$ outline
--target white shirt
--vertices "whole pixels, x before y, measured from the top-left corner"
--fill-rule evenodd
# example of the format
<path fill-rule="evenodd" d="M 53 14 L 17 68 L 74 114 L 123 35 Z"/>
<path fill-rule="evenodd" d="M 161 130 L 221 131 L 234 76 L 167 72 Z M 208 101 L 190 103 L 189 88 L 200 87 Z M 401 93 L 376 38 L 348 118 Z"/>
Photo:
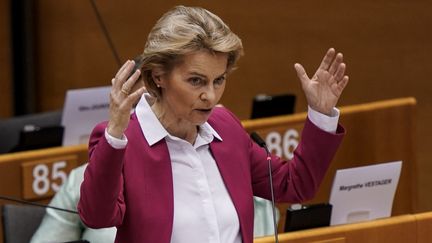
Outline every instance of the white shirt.
<path fill-rule="evenodd" d="M 196 141 L 193 145 L 186 141 L 169 134 L 156 117 L 147 101 L 149 94 L 144 94 L 136 108 L 136 114 L 141 128 L 150 147 L 162 139 L 166 140 L 172 165 L 174 200 L 174 217 L 171 243 L 178 243 L 184 242 L 199 243 L 205 242 L 214 243 L 242 243 L 238 216 L 221 176 L 214 159 L 209 150 L 209 144 L 214 139 L 223 140 L 219 135 L 207 122 L 200 126 Z M 331 118 L 309 108 L 308 113 L 309 119 L 316 125 L 327 132 L 335 132 L 340 112 L 335 108 Z M 119 149 L 125 147 L 127 143 L 127 138 L 119 139 L 112 137 L 105 131 L 106 140 L 115 148 Z"/>

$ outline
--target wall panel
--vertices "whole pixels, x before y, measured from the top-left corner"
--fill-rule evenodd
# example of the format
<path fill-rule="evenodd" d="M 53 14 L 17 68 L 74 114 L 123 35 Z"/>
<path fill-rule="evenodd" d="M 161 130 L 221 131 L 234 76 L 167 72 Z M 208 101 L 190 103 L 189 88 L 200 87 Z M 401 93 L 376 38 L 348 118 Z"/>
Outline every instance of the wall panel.
<path fill-rule="evenodd" d="M 340 101 L 340 105 L 346 105 L 406 96 L 415 96 L 418 102 L 417 136 L 421 209 L 432 210 L 432 181 L 428 176 L 432 171 L 432 151 L 428 142 L 432 134 L 432 95 L 432 71 L 430 59 L 432 52 L 432 16 L 430 12 L 432 2 L 423 0 L 405 1 L 361 1 L 351 2 L 336 0 L 318 2 L 309 0 L 273 1 L 164 1 L 98 1 L 97 5 L 123 61 L 136 55 L 142 50 L 148 32 L 160 15 L 172 6 L 181 3 L 187 5 L 201 5 L 220 15 L 243 40 L 246 54 L 239 64 L 239 69 L 229 77 L 227 90 L 221 102 L 243 119 L 249 116 L 252 97 L 258 93 L 275 93 L 292 92 L 299 96 L 297 111 L 305 111 L 306 103 L 293 68 L 295 62 L 303 63 L 311 76 L 328 47 L 335 47 L 344 53 L 351 81 Z M 39 111 L 62 108 L 64 95 L 66 89 L 107 85 L 115 73 L 117 66 L 97 22 L 89 1 L 64 1 L 45 0 L 36 2 L 37 6 L 38 41 L 37 48 Z"/>
<path fill-rule="evenodd" d="M 11 39 L 10 30 L 10 25 L 9 0 L 0 1 L 0 65 L 0 118 L 8 117 L 12 115 L 12 94 L 11 71 L 11 58 L 10 37 Z"/>

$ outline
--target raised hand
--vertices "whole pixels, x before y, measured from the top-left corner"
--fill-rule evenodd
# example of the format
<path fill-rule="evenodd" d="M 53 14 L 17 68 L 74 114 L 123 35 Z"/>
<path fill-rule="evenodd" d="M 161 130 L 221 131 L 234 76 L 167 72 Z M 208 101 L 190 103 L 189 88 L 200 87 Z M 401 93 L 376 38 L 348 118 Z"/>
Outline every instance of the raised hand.
<path fill-rule="evenodd" d="M 140 75 L 140 70 L 138 69 L 129 77 L 136 62 L 128 60 L 119 70 L 112 80 L 112 87 L 110 95 L 109 120 L 107 130 L 110 135 L 117 138 L 122 138 L 123 134 L 127 127 L 130 119 L 130 113 L 133 107 L 145 91 L 145 87 L 138 82 Z"/>
<path fill-rule="evenodd" d="M 349 77 L 345 75 L 346 65 L 343 61 L 343 57 L 342 53 L 336 54 L 335 49 L 330 48 L 327 52 L 315 74 L 310 78 L 301 64 L 296 63 L 294 66 L 303 88 L 308 104 L 313 109 L 327 115 L 331 115 L 332 108 L 335 107 L 342 92 L 348 83 Z"/>

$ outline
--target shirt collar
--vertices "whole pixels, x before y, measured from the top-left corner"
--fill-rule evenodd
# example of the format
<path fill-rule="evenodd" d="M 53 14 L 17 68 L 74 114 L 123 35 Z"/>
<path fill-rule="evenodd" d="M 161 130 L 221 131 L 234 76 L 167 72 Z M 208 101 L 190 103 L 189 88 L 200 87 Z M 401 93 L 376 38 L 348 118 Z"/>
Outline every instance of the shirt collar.
<path fill-rule="evenodd" d="M 152 97 L 146 92 L 141 98 L 135 109 L 137 118 L 142 131 L 149 145 L 151 146 L 168 136 L 169 134 L 157 118 L 150 106 L 151 101 Z M 197 134 L 209 144 L 214 138 L 214 137 L 221 141 L 223 140 L 218 133 L 214 130 L 208 122 L 203 123 L 205 124 L 200 125 L 199 134 Z"/>

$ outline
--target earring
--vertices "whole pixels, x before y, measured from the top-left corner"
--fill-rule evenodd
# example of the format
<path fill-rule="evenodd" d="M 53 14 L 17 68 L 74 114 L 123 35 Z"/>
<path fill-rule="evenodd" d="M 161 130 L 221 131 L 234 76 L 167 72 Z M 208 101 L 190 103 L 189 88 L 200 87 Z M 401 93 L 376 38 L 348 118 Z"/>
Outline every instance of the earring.
<path fill-rule="evenodd" d="M 160 88 L 160 85 L 158 84 L 156 84 L 157 88 Z"/>

